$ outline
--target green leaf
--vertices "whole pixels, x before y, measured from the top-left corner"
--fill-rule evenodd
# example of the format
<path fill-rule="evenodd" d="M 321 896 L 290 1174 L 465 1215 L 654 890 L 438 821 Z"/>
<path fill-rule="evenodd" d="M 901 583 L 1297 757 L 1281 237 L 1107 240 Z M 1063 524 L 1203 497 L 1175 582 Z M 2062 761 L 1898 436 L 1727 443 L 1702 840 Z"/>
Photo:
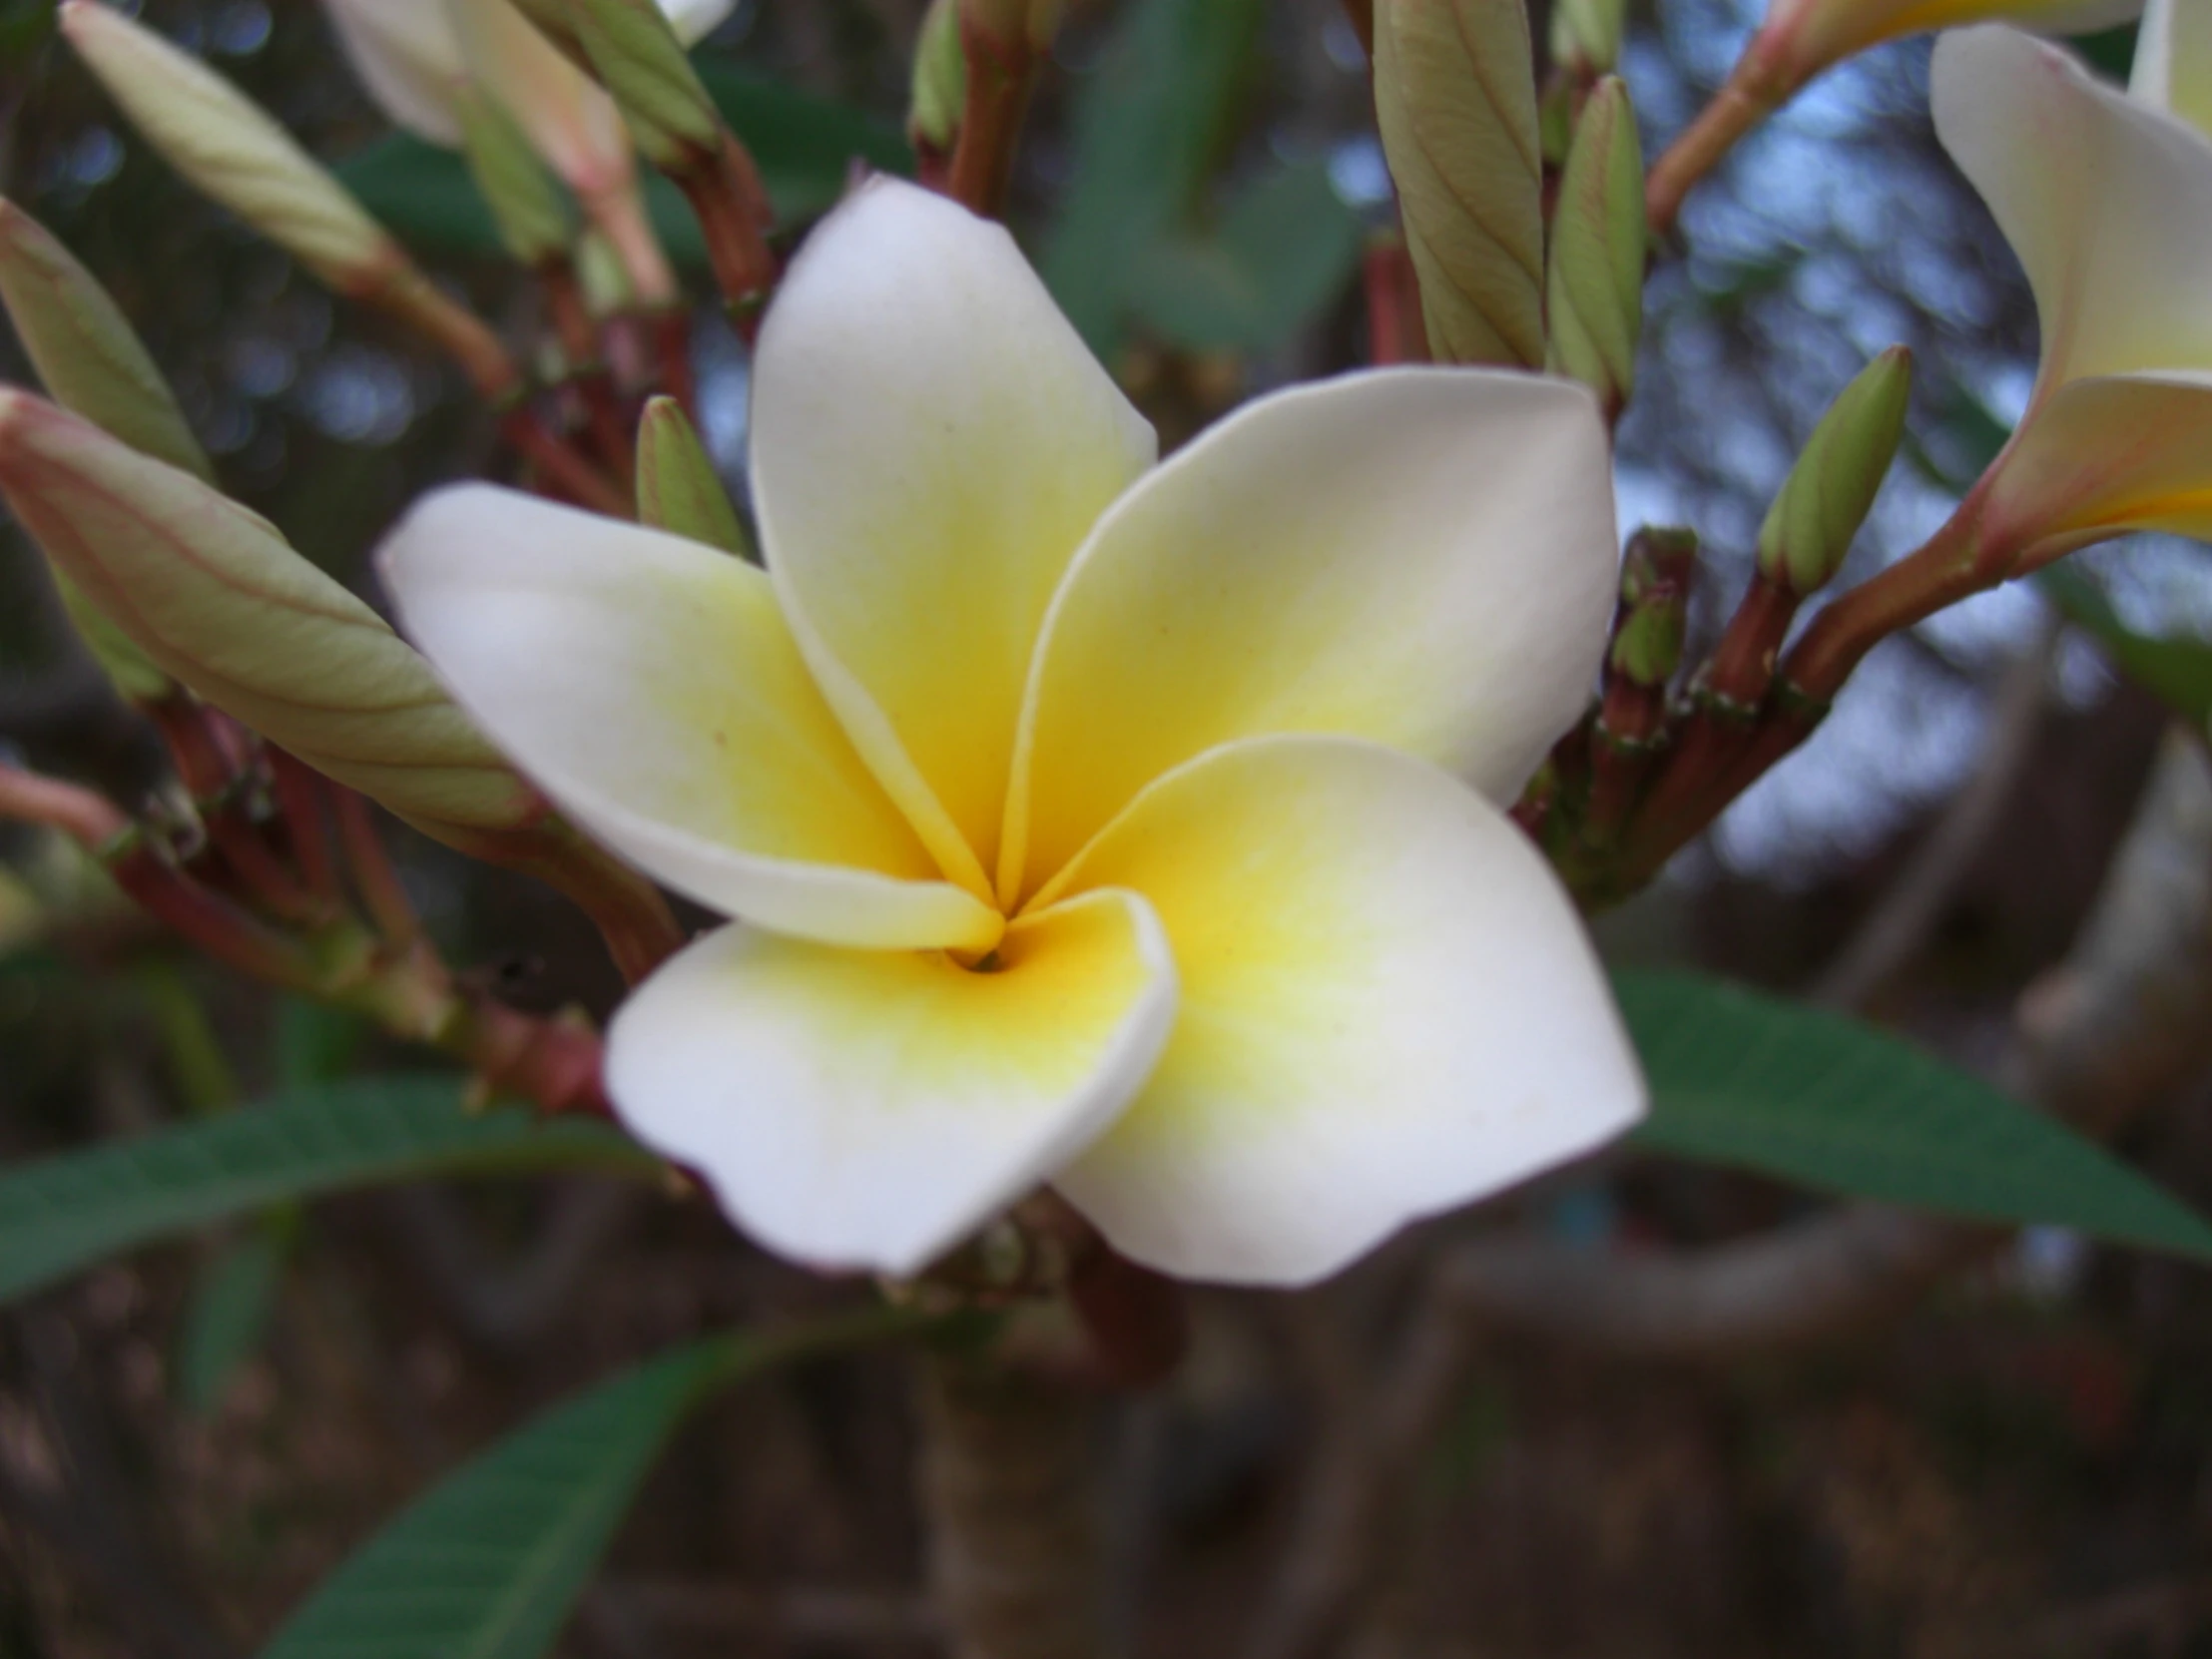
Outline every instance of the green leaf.
<path fill-rule="evenodd" d="M 2212 1225 L 2097 1145 L 1969 1075 L 1858 1022 L 1706 979 L 1639 972 L 1617 975 L 1615 989 L 1653 1088 L 1653 1113 L 1633 1139 L 1650 1150 L 1751 1170 L 1814 1187 L 1991 1222 L 2064 1225 L 2102 1238 L 2212 1261 Z"/>
<path fill-rule="evenodd" d="M 836 201 L 853 160 L 884 171 L 911 174 L 913 157 L 895 126 L 848 107 L 807 94 L 733 66 L 702 57 L 698 64 L 702 82 L 757 161 L 781 224 L 815 217 Z M 337 165 L 334 172 L 374 216 L 417 249 L 459 257 L 500 258 L 503 244 L 461 157 L 403 134 L 393 134 L 374 142 Z M 693 268 L 704 268 L 707 254 L 698 227 L 680 193 L 658 176 L 648 176 L 644 187 L 654 223 L 673 260 Z"/>
<path fill-rule="evenodd" d="M 233 1373 L 258 1349 L 276 1298 L 289 1250 L 289 1229 L 266 1225 L 229 1244 L 205 1264 L 196 1278 L 187 1306 L 178 1359 L 178 1387 L 189 1409 L 205 1413 L 218 1402 Z"/>
<path fill-rule="evenodd" d="M 258 1107 L 0 1172 L 0 1302 L 17 1298 L 108 1256 L 285 1199 L 429 1176 L 589 1167 L 650 1174 L 660 1165 L 611 1127 L 583 1121 L 544 1122 L 520 1108 L 471 1116 L 462 1109 L 463 1084 L 451 1078 L 378 1078 L 289 1092 Z"/>
<path fill-rule="evenodd" d="M 1040 269 L 1048 287 L 1094 351 L 1111 361 L 1119 343 L 1138 270 L 1163 238 L 1182 229 L 1201 205 L 1204 187 L 1234 130 L 1237 102 L 1264 10 L 1264 0 L 1138 0 L 1117 27 L 1087 85 L 1079 86 L 1072 118 L 1075 165 L 1062 212 L 1043 247 Z"/>
<path fill-rule="evenodd" d="M 776 1363 L 919 1330 L 928 1322 L 904 1310 L 870 1309 L 765 1339 L 721 1338 L 675 1352 L 553 1409 L 466 1464 L 405 1510 L 334 1574 L 265 1648 L 262 1659 L 535 1659 L 551 1646 L 646 1474 L 684 1415 L 713 1391 Z"/>
<path fill-rule="evenodd" d="M 1309 323 L 1345 289 L 1360 260 L 1365 233 L 1358 213 L 1337 194 L 1324 163 L 1312 162 L 1283 167 L 1247 189 L 1232 206 L 1215 235 L 1203 238 L 1168 237 L 1157 243 L 1133 274 L 1132 303 L 1138 318 L 1173 344 L 1189 349 L 1268 350 Z"/>
<path fill-rule="evenodd" d="M 2191 637 L 2155 636 L 2137 632 L 2124 624 L 2093 577 L 2069 564 L 2049 566 L 2034 578 L 2040 590 L 2067 620 L 2092 637 L 2121 672 L 2145 687 L 2201 731 L 2212 718 L 2212 641 Z"/>

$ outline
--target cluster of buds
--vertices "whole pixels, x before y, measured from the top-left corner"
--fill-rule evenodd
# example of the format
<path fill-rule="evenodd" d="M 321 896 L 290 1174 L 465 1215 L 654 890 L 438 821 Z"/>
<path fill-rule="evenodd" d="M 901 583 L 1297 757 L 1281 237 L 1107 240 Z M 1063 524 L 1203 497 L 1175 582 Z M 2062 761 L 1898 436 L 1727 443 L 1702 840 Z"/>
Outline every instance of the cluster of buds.
<path fill-rule="evenodd" d="M 566 1024 L 531 1019 L 465 990 L 430 947 L 378 842 L 368 803 L 472 856 L 539 875 L 584 906 L 633 980 L 666 958 L 683 937 L 658 892 L 571 827 L 492 746 L 416 654 L 373 610 L 294 551 L 272 523 L 224 495 L 171 390 L 115 301 L 58 241 L 18 208 L 0 202 L 0 295 L 48 395 L 0 388 L 0 494 L 47 558 L 69 613 L 116 690 L 167 740 L 180 784 L 135 817 L 80 787 L 0 769 L 0 815 L 46 825 L 92 851 L 140 903 L 210 954 L 265 981 L 364 1011 L 398 1034 L 441 1046 L 553 1109 L 600 1105 L 597 1037 Z M 526 470 L 543 492 L 741 552 L 747 533 L 688 419 L 688 316 L 640 199 L 634 153 L 670 174 L 698 207 L 726 299 L 742 319 L 757 313 L 776 271 L 759 177 L 692 70 L 681 41 L 720 20 L 729 0 L 329 0 L 332 18 L 365 83 L 402 127 L 464 152 L 510 253 L 539 278 L 561 377 L 535 387 L 507 343 L 437 284 L 326 170 L 233 85 L 141 24 L 93 0 L 66 0 L 62 32 L 147 140 L 195 186 L 270 238 L 337 293 L 397 316 L 446 350 L 495 409 Z M 607 369 L 609 330 L 632 322 L 662 332 L 657 397 L 652 352 L 628 351 L 624 385 Z M 577 271 L 598 253 L 613 274 L 614 315 L 587 304 Z"/>

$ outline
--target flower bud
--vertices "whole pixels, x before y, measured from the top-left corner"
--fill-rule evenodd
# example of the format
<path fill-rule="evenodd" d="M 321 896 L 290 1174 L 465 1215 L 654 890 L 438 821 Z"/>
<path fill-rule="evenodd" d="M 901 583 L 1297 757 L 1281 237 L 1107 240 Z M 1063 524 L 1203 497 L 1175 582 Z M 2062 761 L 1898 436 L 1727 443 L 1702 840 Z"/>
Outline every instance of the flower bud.
<path fill-rule="evenodd" d="M 1614 415 L 1631 396 L 1642 316 L 1646 248 L 1643 165 L 1634 114 L 1623 82 L 1610 75 L 1599 82 L 1587 100 L 1566 161 L 1553 220 L 1548 288 L 1550 339 L 1548 366 L 1590 386 Z"/>
<path fill-rule="evenodd" d="M 1694 530 L 1646 527 L 1632 536 L 1625 556 L 1620 591 L 1620 609 L 1609 657 L 1612 672 L 1646 690 L 1664 687 L 1679 667 L 1684 643 L 1688 606 L 1699 546 Z"/>
<path fill-rule="evenodd" d="M 966 59 L 960 36 L 960 0 L 932 0 L 916 38 L 913 57 L 908 123 L 908 134 L 918 151 L 948 154 L 956 140 L 964 106 L 966 82 Z"/>
<path fill-rule="evenodd" d="M 1818 591 L 1835 576 L 1872 505 L 1902 439 L 1911 386 L 1912 358 L 1906 346 L 1894 346 L 1877 356 L 1839 395 L 1814 431 L 1765 519 L 1758 542 L 1758 568 L 1766 581 L 1802 597 Z"/>
<path fill-rule="evenodd" d="M 208 479 L 212 468 L 161 373 L 123 313 L 97 279 L 48 231 L 12 204 L 0 199 L 0 293 L 26 353 L 52 396 L 130 446 Z M 156 702 L 172 693 L 172 682 L 57 569 L 55 577 L 61 601 L 94 658 L 128 701 Z"/>
<path fill-rule="evenodd" d="M 60 28 L 142 134 L 196 187 L 285 249 L 336 291 L 388 309 L 431 335 L 456 356 L 487 396 L 505 395 L 516 376 L 504 350 L 484 326 L 443 296 L 356 201 L 264 111 L 193 57 L 95 0 L 63 0 Z"/>
<path fill-rule="evenodd" d="M 568 207 L 559 188 L 526 135 L 498 101 L 471 87 L 455 101 L 462 125 L 463 152 L 473 178 L 489 210 L 504 247 L 519 262 L 530 267 L 565 255 L 574 237 Z"/>
<path fill-rule="evenodd" d="M 1521 0 L 1376 0 L 1374 68 L 1379 121 L 1388 165 L 1397 185 L 1408 246 L 1419 279 L 1429 344 L 1436 361 L 1534 366 L 1544 359 L 1542 227 L 1538 114 L 1527 19 Z"/>
<path fill-rule="evenodd" d="M 745 557 L 752 556 L 752 543 L 723 483 L 679 402 L 666 395 L 649 400 L 640 424 L 637 478 L 639 517 L 647 525 Z"/>
<path fill-rule="evenodd" d="M 1550 55 L 1552 64 L 1576 80 L 1585 82 L 1612 72 L 1618 63 L 1625 27 L 1625 0 L 1555 0 L 1550 19 Z"/>
<path fill-rule="evenodd" d="M 446 0 L 323 0 L 325 11 L 347 59 L 379 108 L 397 125 L 432 144 L 451 149 L 461 144 L 462 130 L 454 98 L 466 79 L 459 46 L 446 10 Z"/>
<path fill-rule="evenodd" d="M 267 522 L 187 473 L 132 450 L 76 416 L 21 391 L 0 390 L 0 488 L 19 521 L 47 554 L 155 663 L 204 699 L 327 775 L 371 797 L 432 834 L 453 840 L 522 828 L 543 817 L 545 804 L 504 762 L 436 683 L 423 661 L 373 611 L 293 551 Z"/>
<path fill-rule="evenodd" d="M 723 124 L 669 20 L 655 0 L 566 0 L 569 31 L 582 47 L 600 81 L 611 96 L 638 147 L 655 166 L 665 171 L 684 172 L 719 149 Z"/>

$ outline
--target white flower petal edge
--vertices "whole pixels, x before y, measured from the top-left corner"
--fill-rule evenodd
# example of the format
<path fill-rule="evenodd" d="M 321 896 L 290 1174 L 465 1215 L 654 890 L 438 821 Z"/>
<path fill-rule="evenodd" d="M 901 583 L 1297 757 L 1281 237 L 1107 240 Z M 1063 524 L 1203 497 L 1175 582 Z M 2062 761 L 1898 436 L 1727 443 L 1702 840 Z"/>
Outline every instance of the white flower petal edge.
<path fill-rule="evenodd" d="M 1410 1221 L 1480 1198 L 1607 1141 L 1645 1112 L 1645 1086 L 1604 977 L 1571 903 L 1543 858 L 1495 807 L 1438 770 L 1387 749 L 1345 739 L 1292 737 L 1229 744 L 1159 780 L 1085 851 L 1061 884 L 1070 893 L 1095 883 L 1141 891 L 1165 925 L 1184 988 L 1175 1031 L 1149 1083 L 1117 1124 L 1060 1175 L 1056 1186 L 1124 1255 L 1178 1277 L 1259 1285 L 1299 1285 L 1329 1276 Z"/>
<path fill-rule="evenodd" d="M 461 127 L 455 109 L 455 89 L 465 78 L 460 45 L 445 8 L 445 0 L 324 0 L 324 9 L 353 68 L 376 103 L 394 123 L 430 143 L 451 149 L 461 142 Z"/>
<path fill-rule="evenodd" d="M 2070 378 L 2212 366 L 2212 145 L 2193 127 L 2099 82 L 2067 53 L 2009 28 L 1991 25 L 1945 34 L 1936 44 L 1931 74 L 1932 107 L 1939 140 L 1985 201 L 2025 270 L 2035 295 L 2043 336 L 2037 400 Z"/>
<path fill-rule="evenodd" d="M 736 0 L 662 0 L 661 8 L 668 17 L 678 36 L 688 46 L 696 44 L 727 18 L 735 7 Z"/>
<path fill-rule="evenodd" d="M 2212 135 L 2212 5 L 2205 0 L 2151 0 L 2145 8 L 2130 79 L 2130 96 L 2139 102 L 2170 112 Z"/>
<path fill-rule="evenodd" d="M 432 493 L 390 534 L 377 559 L 406 631 L 454 697 L 510 759 L 594 834 L 649 874 L 707 905 L 776 929 L 851 946 L 990 948 L 1002 930 L 999 913 L 939 878 L 933 861 L 853 753 L 792 644 L 766 576 L 741 561 L 695 543 L 477 484 Z"/>
<path fill-rule="evenodd" d="M 939 197 L 893 179 L 873 179 L 817 229 L 794 263 L 766 319 L 754 368 L 753 481 L 766 558 L 802 647 L 855 742 L 950 874 L 988 892 L 1022 695 L 1041 620 L 1070 559 L 1106 507 L 1156 459 L 1156 439 L 1054 304 L 1004 230 Z"/>
<path fill-rule="evenodd" d="M 1997 544 L 2021 548 L 2022 568 L 2033 569 L 2066 552 L 2130 530 L 2154 530 L 2212 541 L 2212 372 L 2091 377 L 2063 384 L 2024 424 L 1989 485 L 1983 531 Z"/>
<path fill-rule="evenodd" d="M 625 1124 L 648 1144 L 702 1175 L 736 1223 L 770 1249 L 818 1267 L 911 1274 L 1048 1176 L 1116 1117 L 1150 1072 L 1175 1020 L 1176 970 L 1157 920 L 1140 897 L 1097 891 L 1012 925 L 993 972 L 968 971 L 938 953 L 840 951 L 734 927 L 705 937 L 664 967 L 621 1008 L 610 1029 L 608 1087 Z"/>
<path fill-rule="evenodd" d="M 1568 380 L 1499 371 L 1403 368 L 1351 375 L 1263 398 L 1221 423 L 1142 481 L 1113 508 L 1078 556 L 1048 616 L 1023 717 L 1000 878 L 1001 897 L 1043 883 L 1154 777 L 1224 741 L 1284 732 L 1340 733 L 1403 749 L 1450 770 L 1502 804 L 1510 802 L 1551 744 L 1588 706 L 1614 600 L 1618 566 L 1608 438 L 1593 397 Z"/>

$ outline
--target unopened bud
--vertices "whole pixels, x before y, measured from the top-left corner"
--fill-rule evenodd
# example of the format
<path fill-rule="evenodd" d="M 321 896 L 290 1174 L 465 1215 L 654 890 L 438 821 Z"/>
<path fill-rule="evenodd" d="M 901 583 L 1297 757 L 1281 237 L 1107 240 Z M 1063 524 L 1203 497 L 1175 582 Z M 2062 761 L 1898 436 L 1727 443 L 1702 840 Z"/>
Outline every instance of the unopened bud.
<path fill-rule="evenodd" d="M 349 193 L 258 106 L 196 59 L 96 0 L 63 0 L 59 24 L 79 54 L 144 136 L 195 186 L 290 253 L 332 288 L 394 312 L 430 334 L 455 355 L 486 395 L 503 395 L 514 381 L 512 366 L 495 337 L 441 294 Z"/>
<path fill-rule="evenodd" d="M 101 283 L 42 227 L 10 202 L 0 201 L 0 292 L 26 353 L 51 395 L 132 447 L 207 478 L 213 473 L 173 394 L 135 331 Z M 174 690 L 169 679 L 57 569 L 54 574 L 61 602 L 94 659 L 128 701 L 159 702 Z"/>
<path fill-rule="evenodd" d="M 466 79 L 457 40 L 443 0 L 324 0 L 324 8 L 346 58 L 376 104 L 394 123 L 430 143 L 451 149 L 462 141 L 455 98 Z"/>
<path fill-rule="evenodd" d="M 1821 420 L 1792 469 L 1763 524 L 1758 543 L 1758 568 L 1767 581 L 1803 597 L 1819 590 L 1835 577 L 1872 505 L 1902 439 L 1911 386 L 1912 358 L 1906 346 L 1894 346 L 1880 354 L 1844 389 Z"/>
<path fill-rule="evenodd" d="M 568 209 L 560 188 L 523 131 L 498 102 L 471 87 L 457 99 L 466 161 L 507 252 L 520 263 L 532 267 L 565 255 L 574 236 Z"/>
<path fill-rule="evenodd" d="M 512 771 L 440 688 L 424 663 L 373 611 L 293 551 L 268 522 L 186 473 L 128 448 L 87 422 L 25 392 L 0 389 L 0 488 L 19 521 L 58 567 L 159 666 L 204 699 L 327 775 L 371 797 L 432 834 L 452 838 L 519 829 L 544 816 L 543 799 Z"/>
<path fill-rule="evenodd" d="M 600 81 L 612 98 L 640 151 L 662 171 L 684 172 L 720 149 L 722 122 L 669 20 L 655 0 L 566 0 L 569 31 L 583 49 Z"/>
<path fill-rule="evenodd" d="M 957 139 L 966 93 L 966 59 L 960 35 L 960 0 L 932 0 L 916 36 L 912 65 L 908 127 L 909 137 L 919 151 L 949 153 Z"/>
<path fill-rule="evenodd" d="M 1408 247 L 1418 276 L 1430 351 L 1437 361 L 1535 366 L 1544 360 L 1541 165 L 1536 95 L 1527 18 L 1521 0 L 1376 0 L 1374 70 L 1379 122 L 1389 169 L 1397 184 Z"/>
<path fill-rule="evenodd" d="M 1623 564 L 1619 614 L 1609 658 L 1612 672 L 1645 689 L 1664 687 L 1679 667 L 1685 638 L 1687 614 L 1699 546 L 1695 531 L 1646 527 L 1631 538 Z"/>
<path fill-rule="evenodd" d="M 1586 82 L 1612 72 L 1618 63 L 1625 27 L 1625 0 L 1554 0 L 1550 24 L 1550 55 L 1553 65 L 1578 81 Z"/>
<path fill-rule="evenodd" d="M 1585 104 L 1563 171 L 1553 220 L 1548 288 L 1550 335 L 1548 367 L 1589 385 L 1613 414 L 1626 404 L 1632 392 L 1642 316 L 1646 248 L 1643 165 L 1634 114 L 1623 82 L 1610 75 L 1598 83 Z"/>
<path fill-rule="evenodd" d="M 692 424 L 675 398 L 659 395 L 648 402 L 640 425 L 637 476 L 639 517 L 647 525 L 745 557 L 752 556 L 751 539 Z"/>

